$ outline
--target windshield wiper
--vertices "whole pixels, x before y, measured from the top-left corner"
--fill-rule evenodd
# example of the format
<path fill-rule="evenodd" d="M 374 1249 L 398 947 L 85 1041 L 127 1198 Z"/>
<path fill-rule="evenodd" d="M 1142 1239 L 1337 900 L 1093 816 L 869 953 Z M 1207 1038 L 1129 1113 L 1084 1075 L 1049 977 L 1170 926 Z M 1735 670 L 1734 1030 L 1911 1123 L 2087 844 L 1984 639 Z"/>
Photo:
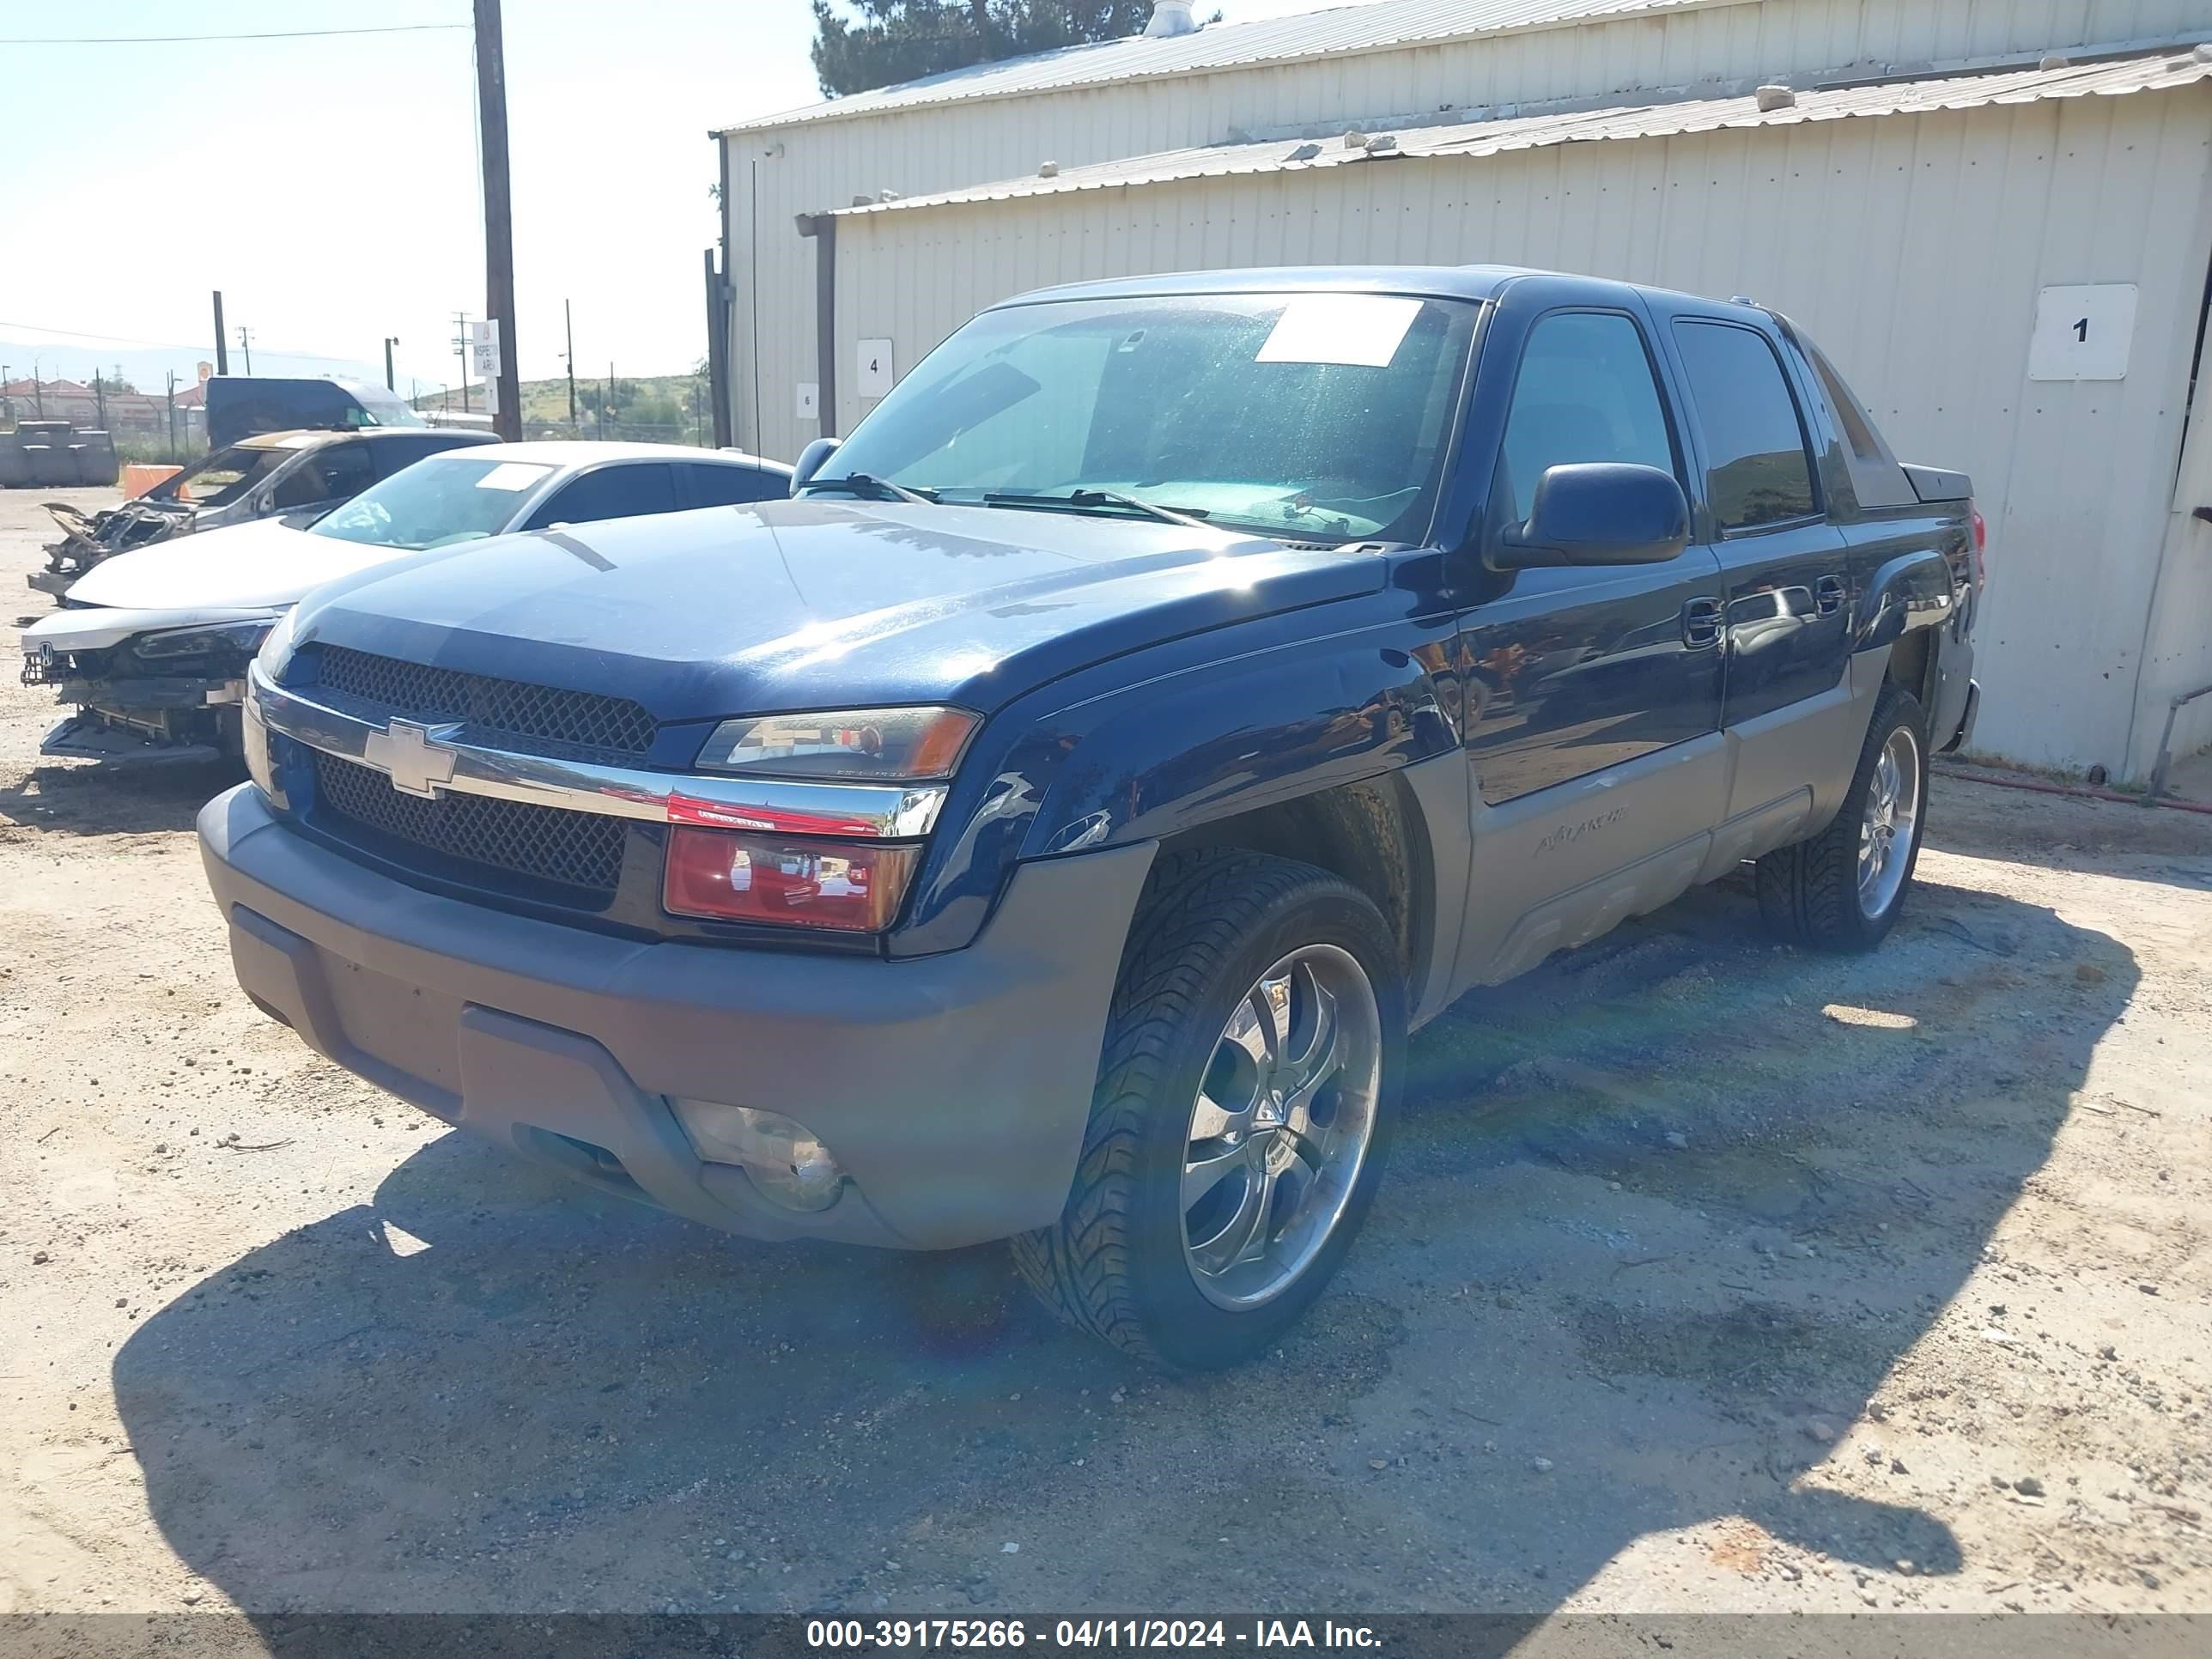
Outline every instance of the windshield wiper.
<path fill-rule="evenodd" d="M 819 489 L 842 489 L 854 495 L 870 499 L 896 499 L 920 504 L 933 504 L 939 500 L 934 493 L 918 491 L 864 472 L 854 472 L 833 477 L 810 479 L 803 488 L 809 492 Z"/>
<path fill-rule="evenodd" d="M 1135 495 L 1109 489 L 1080 487 L 1065 496 L 1010 492 L 986 492 L 981 499 L 988 506 L 1073 507 L 1080 510 L 1114 504 L 1160 521 L 1197 529 L 1210 529 L 1202 510 L 1182 511 L 1168 508 Z"/>

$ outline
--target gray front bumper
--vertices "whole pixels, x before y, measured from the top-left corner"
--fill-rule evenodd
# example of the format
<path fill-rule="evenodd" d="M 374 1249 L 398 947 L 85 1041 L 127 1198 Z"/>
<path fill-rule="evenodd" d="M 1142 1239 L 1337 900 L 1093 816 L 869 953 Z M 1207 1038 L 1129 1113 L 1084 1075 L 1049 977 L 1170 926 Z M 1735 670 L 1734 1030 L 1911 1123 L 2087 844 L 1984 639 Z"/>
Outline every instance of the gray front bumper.
<path fill-rule="evenodd" d="M 1153 854 L 1150 844 L 1021 866 L 981 939 L 963 951 L 899 962 L 625 940 L 430 895 L 351 863 L 283 826 L 250 784 L 216 797 L 198 820 L 206 871 L 228 927 L 237 976 L 251 997 L 329 1058 L 437 1116 L 611 1189 L 727 1231 L 764 1238 L 815 1237 L 902 1248 L 951 1249 L 1048 1224 L 1062 1210 L 1081 1146 L 1121 941 Z M 701 1163 L 677 1124 L 669 1095 L 763 1108 L 793 1116 L 822 1139 L 852 1180 L 830 1210 L 803 1214 L 772 1203 L 735 1167 Z"/>

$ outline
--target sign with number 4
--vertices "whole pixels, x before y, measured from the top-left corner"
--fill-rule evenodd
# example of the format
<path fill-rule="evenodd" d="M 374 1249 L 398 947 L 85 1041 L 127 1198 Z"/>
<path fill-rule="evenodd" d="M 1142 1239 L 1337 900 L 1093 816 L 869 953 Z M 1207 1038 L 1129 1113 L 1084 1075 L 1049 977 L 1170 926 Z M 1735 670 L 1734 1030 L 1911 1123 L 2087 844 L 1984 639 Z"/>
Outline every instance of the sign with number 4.
<path fill-rule="evenodd" d="M 857 390 L 860 397 L 881 399 L 891 390 L 895 380 L 893 361 L 893 342 L 889 338 L 859 339 L 857 353 Z"/>
<path fill-rule="evenodd" d="M 2029 379 L 2037 381 L 2116 380 L 2124 379 L 2129 369 L 2137 304 L 2137 288 L 2131 283 L 2046 287 L 2040 291 L 2029 357 Z"/>

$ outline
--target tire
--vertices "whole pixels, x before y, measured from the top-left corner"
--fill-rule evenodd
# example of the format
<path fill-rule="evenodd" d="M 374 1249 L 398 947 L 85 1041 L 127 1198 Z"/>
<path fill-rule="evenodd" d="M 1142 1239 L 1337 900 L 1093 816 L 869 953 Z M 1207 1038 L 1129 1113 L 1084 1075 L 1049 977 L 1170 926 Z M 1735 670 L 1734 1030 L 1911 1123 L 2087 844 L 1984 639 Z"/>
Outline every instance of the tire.
<path fill-rule="evenodd" d="M 1905 907 L 1925 829 L 1928 782 L 1926 720 L 1917 699 L 1893 683 L 1887 683 L 1879 695 L 1852 781 L 1837 815 L 1825 830 L 1808 839 L 1767 854 L 1757 860 L 1755 884 L 1763 920 L 1778 937 L 1830 951 L 1850 952 L 1870 951 L 1886 937 Z M 1871 887 L 1863 881 L 1868 837 L 1879 836 L 1880 805 L 1887 789 L 1882 765 L 1886 754 L 1898 763 L 1900 794 L 1891 812 L 1887 855 Z M 1910 791 L 1909 823 L 1896 823 L 1903 788 Z"/>
<path fill-rule="evenodd" d="M 1376 906 L 1358 890 L 1322 869 L 1242 851 L 1170 854 L 1155 866 L 1133 923 L 1110 1006 L 1093 1104 L 1069 1201 L 1055 1224 L 1011 1241 L 1019 1272 L 1055 1315 L 1136 1358 L 1173 1370 L 1214 1370 L 1262 1352 L 1307 1310 L 1341 1262 L 1370 1206 L 1389 1143 L 1403 1068 L 1407 1010 L 1395 944 Z M 1338 1066 L 1315 1091 L 1296 1087 L 1316 1031 L 1333 1029 Z M 1234 1249 L 1247 1228 L 1256 1258 Z"/>

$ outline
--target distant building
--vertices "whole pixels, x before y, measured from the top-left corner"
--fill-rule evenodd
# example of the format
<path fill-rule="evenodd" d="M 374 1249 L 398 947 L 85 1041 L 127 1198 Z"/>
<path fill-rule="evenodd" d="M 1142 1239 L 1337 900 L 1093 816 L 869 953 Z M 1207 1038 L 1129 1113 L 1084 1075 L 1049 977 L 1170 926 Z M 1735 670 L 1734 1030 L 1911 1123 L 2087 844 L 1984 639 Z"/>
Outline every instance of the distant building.
<path fill-rule="evenodd" d="M 1990 586 L 1978 628 L 1984 696 L 1977 744 L 2015 759 L 2144 775 L 2173 697 L 2212 678 L 2212 419 L 2190 417 L 2212 249 L 2212 0 L 2069 0 L 2069 4 L 1903 4 L 1900 0 L 1378 0 L 1377 3 L 1109 42 L 967 69 L 736 125 L 719 133 L 733 433 L 744 449 L 788 458 L 815 435 L 848 431 L 891 383 L 979 307 L 1060 281 L 1217 266 L 1494 262 L 1560 268 L 1765 302 L 1800 320 L 1834 357 L 1905 458 L 1969 470 L 1990 526 Z M 2212 744 L 2212 697 L 2182 711 L 2176 752 Z"/>

